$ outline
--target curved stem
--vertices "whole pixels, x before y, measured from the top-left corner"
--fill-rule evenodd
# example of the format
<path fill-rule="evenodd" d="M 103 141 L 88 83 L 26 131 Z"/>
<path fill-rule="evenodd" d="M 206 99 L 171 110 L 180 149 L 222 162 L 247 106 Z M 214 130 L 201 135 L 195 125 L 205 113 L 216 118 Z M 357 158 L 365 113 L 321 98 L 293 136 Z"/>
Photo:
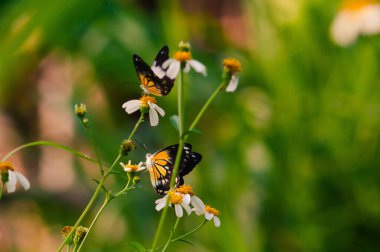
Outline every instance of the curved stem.
<path fill-rule="evenodd" d="M 104 174 L 104 171 L 102 163 L 100 156 L 100 154 L 97 145 L 96 140 L 91 132 L 89 127 L 87 127 L 84 125 L 85 128 L 87 133 L 89 136 L 91 142 L 93 146 L 97 160 L 98 165 L 99 163 L 99 168 L 102 175 Z"/>
<path fill-rule="evenodd" d="M 140 125 L 144 120 L 144 114 L 146 113 L 141 113 L 139 120 L 137 121 L 134 128 L 130 134 L 127 140 L 131 140 L 131 139 Z"/>
<path fill-rule="evenodd" d="M 168 240 L 165 245 L 162 251 L 162 252 L 166 251 L 169 246 L 170 245 L 172 236 L 173 236 L 176 229 L 178 225 L 180 218 L 177 217 L 175 224 L 174 224 L 170 234 Z"/>
<path fill-rule="evenodd" d="M 203 223 L 199 226 L 191 231 L 172 240 L 170 241 L 173 242 L 174 242 L 182 239 L 191 234 L 195 232 L 204 226 L 208 221 L 205 219 Z"/>
<path fill-rule="evenodd" d="M 111 199 L 109 195 L 107 195 L 102 205 L 98 211 L 96 215 L 90 225 L 87 232 L 82 241 L 80 245 L 77 250 L 79 252 L 81 249 L 87 237 L 95 224 L 99 217 L 102 212 L 106 206 L 110 201 Z"/>
<path fill-rule="evenodd" d="M 216 97 L 218 93 L 222 90 L 223 86 L 225 85 L 223 81 L 214 92 L 208 99 L 203 106 L 190 126 L 188 130 L 188 131 L 192 131 L 195 127 L 207 109 L 211 103 Z M 186 139 L 188 135 L 186 135 L 185 138 Z"/>
<path fill-rule="evenodd" d="M 14 149 L 1 159 L 1 161 L 4 161 L 8 159 L 14 154 L 19 151 L 26 148 L 36 146 L 40 146 L 38 145 L 45 146 L 49 146 L 58 148 L 69 152 L 75 155 L 95 163 L 97 163 L 97 160 L 95 160 L 84 154 L 71 148 L 54 142 L 48 141 L 36 141 L 34 142 L 28 143 L 20 146 Z"/>
<path fill-rule="evenodd" d="M 184 124 L 184 117 L 183 119 L 184 113 L 183 98 L 184 94 L 183 89 L 183 71 L 182 66 L 179 73 L 178 84 L 178 105 L 179 127 L 179 144 L 177 153 L 172 174 L 170 182 L 170 188 L 173 188 L 175 184 L 175 179 L 177 176 L 183 150 L 184 144 L 183 132 Z M 168 197 L 164 208 L 162 212 L 152 245 L 152 251 L 154 251 L 156 246 L 166 219 L 168 209 L 168 205 L 169 197 Z"/>

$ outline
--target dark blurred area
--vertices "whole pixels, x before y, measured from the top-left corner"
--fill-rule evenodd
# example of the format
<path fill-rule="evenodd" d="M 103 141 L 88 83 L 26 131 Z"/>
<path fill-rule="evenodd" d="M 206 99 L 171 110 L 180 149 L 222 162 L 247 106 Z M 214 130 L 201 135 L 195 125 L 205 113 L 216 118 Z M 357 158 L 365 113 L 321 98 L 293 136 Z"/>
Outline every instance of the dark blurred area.
<path fill-rule="evenodd" d="M 380 113 L 380 80 L 378 76 L 380 65 L 380 36 L 374 33 L 356 31 L 355 41 L 344 36 L 358 18 L 332 29 L 332 23 L 346 6 L 337 1 L 244 0 L 236 1 L 131 1 L 72 0 L 57 1 L 18 0 L 20 1 L 0 1 L 0 159 L 19 145 L 32 141 L 47 140 L 63 144 L 95 157 L 90 141 L 74 114 L 74 103 L 86 102 L 91 127 L 104 161 L 111 164 L 117 155 L 120 143 L 128 136 L 139 116 L 138 112 L 129 116 L 121 107 L 123 102 L 140 97 L 139 82 L 132 61 L 134 52 L 151 64 L 160 47 L 167 44 L 172 54 L 181 40 L 191 42 L 193 57 L 207 66 L 207 78 L 192 71 L 186 78 L 186 123 L 190 124 L 204 103 L 221 81 L 223 59 L 230 56 L 239 59 L 244 67 L 236 93 L 221 92 L 198 125 L 203 134 L 193 134 L 189 139 L 195 151 L 203 154 L 203 162 L 185 179 L 205 202 L 220 210 L 221 228 L 216 228 L 210 223 L 187 239 L 194 244 L 176 243 L 168 251 L 379 251 L 378 238 L 380 231 L 380 157 L 379 153 Z M 100 172 L 95 164 L 50 147 L 24 149 L 10 158 L 15 167 L 31 180 L 31 189 L 25 192 L 21 187 L 14 194 L 5 194 L 0 203 L 0 251 L 55 251 L 61 241 L 60 228 L 74 223 L 88 202 L 95 188 Z M 154 208 L 157 197 L 150 184 L 148 173 L 143 173 L 137 189 L 112 202 L 100 218 L 84 247 L 84 251 L 129 251 L 128 242 L 139 241 L 147 247 L 151 245 L 160 215 Z M 177 113 L 176 87 L 167 97 L 157 99 L 167 114 L 156 128 L 144 123 L 134 137 L 152 152 L 177 142 L 177 134 L 168 117 Z M 203 221 L 197 215 L 182 219 L 178 234 L 184 233 Z M 356 17 L 364 13 L 361 8 L 380 5 L 375 1 L 349 1 L 358 4 L 348 10 Z M 144 160 L 146 151 L 141 146 L 127 158 L 137 163 Z M 105 185 L 115 191 L 124 187 L 123 181 L 114 176 Z M 375 25 L 378 20 L 374 17 L 367 23 Z M 165 232 L 170 233 L 170 217 Z"/>

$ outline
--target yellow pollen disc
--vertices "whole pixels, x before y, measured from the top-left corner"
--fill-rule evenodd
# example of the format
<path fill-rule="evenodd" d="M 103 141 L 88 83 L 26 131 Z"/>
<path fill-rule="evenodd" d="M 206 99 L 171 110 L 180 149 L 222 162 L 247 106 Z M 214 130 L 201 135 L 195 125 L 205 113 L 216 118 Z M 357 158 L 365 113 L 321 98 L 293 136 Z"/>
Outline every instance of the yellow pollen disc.
<path fill-rule="evenodd" d="M 183 194 L 188 194 L 192 196 L 194 195 L 194 193 L 192 187 L 189 185 L 184 185 L 180 186 L 181 187 L 175 189 L 176 192 Z"/>
<path fill-rule="evenodd" d="M 169 202 L 173 204 L 181 204 L 183 201 L 183 196 L 179 194 L 176 194 L 174 191 L 170 191 L 168 194 L 169 198 Z"/>
<path fill-rule="evenodd" d="M 138 169 L 138 165 L 124 165 L 128 168 L 132 170 L 130 171 L 136 171 Z"/>
<path fill-rule="evenodd" d="M 241 72 L 241 64 L 239 60 L 232 58 L 226 58 L 228 59 L 224 59 L 223 64 L 226 70 L 231 72 L 232 73 Z"/>
<path fill-rule="evenodd" d="M 341 9 L 345 10 L 356 11 L 361 9 L 370 5 L 377 4 L 378 2 L 374 0 L 346 0 L 345 2 L 344 0 L 341 6 Z"/>
<path fill-rule="evenodd" d="M 14 171 L 13 163 L 9 161 L 0 161 L 0 171 L 3 171 L 10 170 Z"/>
<path fill-rule="evenodd" d="M 152 103 L 156 103 L 156 99 L 154 97 L 145 95 L 141 97 L 140 100 L 142 102 L 141 106 L 148 107 L 148 102 Z"/>
<path fill-rule="evenodd" d="M 191 59 L 191 54 L 190 52 L 182 51 L 177 51 L 178 52 L 175 52 L 173 57 L 175 60 L 182 61 L 180 62 L 186 61 Z"/>
<path fill-rule="evenodd" d="M 205 207 L 205 211 L 216 216 L 217 216 L 221 213 L 216 209 L 211 207 L 212 206 L 206 205 Z"/>

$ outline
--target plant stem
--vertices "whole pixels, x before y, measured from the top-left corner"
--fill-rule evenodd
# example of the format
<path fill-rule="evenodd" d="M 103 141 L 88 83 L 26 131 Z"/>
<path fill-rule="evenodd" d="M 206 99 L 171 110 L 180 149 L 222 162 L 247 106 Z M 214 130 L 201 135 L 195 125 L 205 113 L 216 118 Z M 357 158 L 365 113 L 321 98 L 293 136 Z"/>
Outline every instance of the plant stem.
<path fill-rule="evenodd" d="M 178 106 L 179 128 L 179 144 L 178 149 L 170 182 L 170 188 L 173 188 L 175 183 L 175 179 L 177 175 L 180 163 L 184 145 L 183 131 L 184 125 L 184 117 L 183 119 L 184 113 L 183 98 L 184 94 L 183 89 L 183 71 L 182 66 L 179 73 L 178 84 Z M 163 228 L 167 214 L 168 208 L 169 198 L 168 196 L 165 206 L 161 215 L 157 229 L 155 235 L 152 246 L 152 251 L 154 251 Z"/>
<path fill-rule="evenodd" d="M 75 155 L 95 163 L 97 163 L 97 160 L 95 160 L 84 154 L 71 148 L 54 142 L 48 141 L 37 141 L 29 143 L 20 146 L 14 149 L 10 152 L 4 157 L 3 157 L 1 161 L 4 161 L 8 159 L 14 154 L 19 151 L 26 148 L 36 146 L 42 145 L 43 146 L 49 146 L 58 148 L 69 152 Z"/>
<path fill-rule="evenodd" d="M 106 206 L 110 201 L 111 199 L 109 195 L 107 195 L 102 205 L 98 211 L 91 224 L 90 225 L 86 234 L 81 242 L 81 243 L 77 251 L 78 252 L 80 251 L 86 239 L 100 215 Z"/>
<path fill-rule="evenodd" d="M 89 137 L 94 149 L 98 164 L 99 164 L 99 168 L 102 175 L 104 174 L 104 171 L 102 163 L 100 156 L 100 154 L 97 145 L 96 140 L 91 132 L 89 127 L 88 127 L 83 124 Z"/>
<path fill-rule="evenodd" d="M 1 181 L 0 190 L 0 201 L 2 197 L 2 196 L 4 192 L 4 188 L 5 188 L 4 182 Z"/>
<path fill-rule="evenodd" d="M 82 221 L 83 219 L 87 214 L 89 210 L 92 206 L 96 199 L 104 183 L 104 182 L 108 176 L 112 171 L 116 164 L 120 159 L 121 158 L 121 154 L 119 154 L 116 158 L 112 165 L 106 173 L 101 178 L 99 182 L 98 186 L 95 191 L 92 197 L 87 205 L 85 209 L 80 216 L 77 221 L 74 225 L 72 230 L 66 237 L 62 242 L 57 251 L 61 251 L 66 242 L 71 236 L 72 234 Z"/>
<path fill-rule="evenodd" d="M 173 242 L 174 242 L 182 239 L 191 234 L 195 232 L 204 226 L 208 221 L 205 219 L 203 223 L 199 226 L 191 231 L 172 240 L 170 241 Z"/>
<path fill-rule="evenodd" d="M 208 99 L 203 106 L 190 126 L 188 130 L 188 131 L 192 131 L 196 126 L 200 119 L 203 115 L 211 103 L 216 97 L 218 94 L 222 89 L 225 84 L 223 81 L 214 92 Z M 187 136 L 186 134 L 185 139 L 187 139 L 188 134 Z"/>
<path fill-rule="evenodd" d="M 175 224 L 174 224 L 170 234 L 168 240 L 163 249 L 162 252 L 165 252 L 166 250 L 169 246 L 170 245 L 172 236 L 173 236 L 176 229 L 178 225 L 180 218 L 177 217 Z"/>
<path fill-rule="evenodd" d="M 87 214 L 87 213 L 92 206 L 99 193 L 103 186 L 104 182 L 108 176 L 110 174 L 117 163 L 121 158 L 121 154 L 118 154 L 118 155 L 115 160 L 111 166 L 104 175 L 103 173 L 102 176 L 96 189 L 90 201 L 83 212 L 74 225 L 73 229 L 62 242 L 57 251 L 61 251 L 66 242 L 75 230 L 79 225 L 83 219 Z M 143 122 L 144 114 L 142 113 L 138 121 L 137 121 L 133 130 L 130 134 L 128 138 L 129 141 L 132 138 L 140 124 Z M 95 218 L 97 219 L 100 214 L 103 210 L 103 208 L 107 205 L 108 201 L 105 205 L 103 204 L 101 208 Z M 96 220 L 94 218 L 93 222 L 94 224 Z M 81 244 L 81 247 L 84 242 L 84 239 Z"/>
<path fill-rule="evenodd" d="M 132 131 L 129 136 L 127 140 L 131 140 L 131 139 L 140 125 L 144 120 L 144 114 L 146 113 L 141 113 L 140 117 L 139 119 L 135 125 L 134 129 Z"/>

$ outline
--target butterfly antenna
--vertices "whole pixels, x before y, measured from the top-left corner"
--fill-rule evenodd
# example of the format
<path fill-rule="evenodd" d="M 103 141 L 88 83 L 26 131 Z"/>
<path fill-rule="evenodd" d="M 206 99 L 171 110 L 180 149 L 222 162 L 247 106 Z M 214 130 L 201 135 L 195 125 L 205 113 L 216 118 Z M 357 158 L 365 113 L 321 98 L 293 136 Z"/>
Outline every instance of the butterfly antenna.
<path fill-rule="evenodd" d="M 138 144 L 144 148 L 147 153 L 149 152 L 149 151 L 145 144 L 143 144 L 137 140 L 135 140 Z"/>

